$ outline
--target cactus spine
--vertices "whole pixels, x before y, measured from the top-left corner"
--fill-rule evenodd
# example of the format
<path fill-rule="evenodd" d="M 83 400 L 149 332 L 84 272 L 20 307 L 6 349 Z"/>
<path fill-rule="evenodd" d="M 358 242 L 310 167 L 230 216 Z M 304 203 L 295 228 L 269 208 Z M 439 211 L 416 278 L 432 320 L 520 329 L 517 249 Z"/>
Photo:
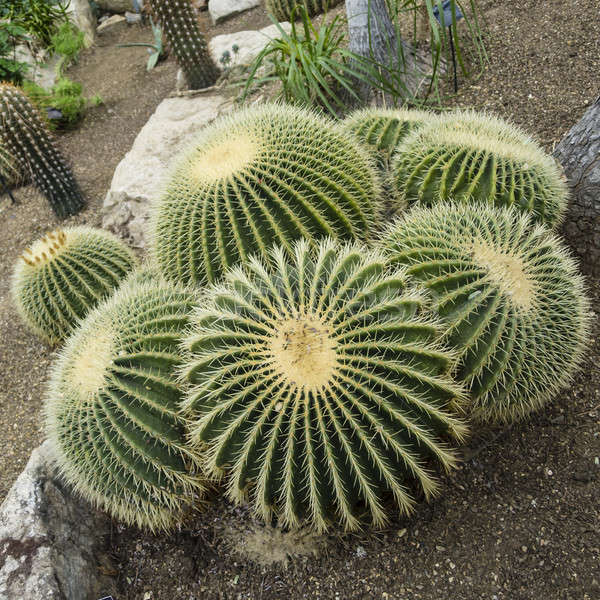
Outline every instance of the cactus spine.
<path fill-rule="evenodd" d="M 187 326 L 195 301 L 194 293 L 155 278 L 153 282 L 141 282 L 135 275 L 107 301 L 94 309 L 68 341 L 54 367 L 45 406 L 47 435 L 54 447 L 60 470 L 69 484 L 89 502 L 107 511 L 112 517 L 153 531 L 167 529 L 182 521 L 186 509 L 203 490 L 203 481 L 197 473 L 200 457 L 187 445 L 185 425 L 179 414 L 180 392 L 175 380 L 175 371 L 180 362 L 179 346 L 181 333 Z"/>
<path fill-rule="evenodd" d="M 0 180 L 0 188 L 3 183 L 9 186 L 20 184 L 23 180 L 23 174 L 19 169 L 14 158 L 3 146 L 0 140 L 0 176 L 4 181 Z"/>
<path fill-rule="evenodd" d="M 568 191 L 564 178 L 556 162 L 529 137 L 515 127 L 498 118 L 467 111 L 458 111 L 437 118 L 429 125 L 414 132 L 401 143 L 393 160 L 394 183 L 405 204 L 421 203 L 429 206 L 441 200 L 472 201 L 483 201 L 499 206 L 514 206 L 522 211 L 532 213 L 537 221 L 553 227 L 561 221 L 567 205 Z"/>
<path fill-rule="evenodd" d="M 172 49 L 179 65 L 182 69 L 190 89 L 199 89 L 206 88 L 214 84 L 220 73 L 218 68 L 211 58 L 205 38 L 201 31 L 190 0 L 150 0 L 151 9 L 155 14 Z"/>
<path fill-rule="evenodd" d="M 295 245 L 293 259 L 281 248 L 274 250 L 268 263 L 252 257 L 246 267 L 230 270 L 224 283 L 209 290 L 194 317 L 185 360 L 184 379 L 189 384 L 186 404 L 192 441 L 208 444 L 207 469 L 217 477 L 227 473 L 228 495 L 239 502 L 249 495 L 257 513 L 267 521 L 275 511 L 286 526 L 297 526 L 305 520 L 320 531 L 336 520 L 349 530 L 360 526 L 357 503 L 363 501 L 373 523 L 380 526 L 388 517 L 382 498 L 390 491 L 401 512 L 409 512 L 414 502 L 407 483 L 414 481 L 429 498 L 438 486 L 427 465 L 431 457 L 447 469 L 456 461 L 443 436 L 461 438 L 465 428 L 451 413 L 460 400 L 462 391 L 447 374 L 454 364 L 453 354 L 440 345 L 441 324 L 426 312 L 424 296 L 406 288 L 404 270 L 387 270 L 383 256 L 358 246 L 340 247 L 326 240 L 313 250 L 304 239 Z"/>
<path fill-rule="evenodd" d="M 339 3 L 343 0 L 266 0 L 266 11 L 271 14 L 279 21 L 291 21 L 293 10 L 296 5 L 305 6 L 309 16 L 313 16 L 325 12 Z"/>
<path fill-rule="evenodd" d="M 391 228 L 384 244 L 394 265 L 408 267 L 408 273 L 419 279 L 434 296 L 436 309 L 448 324 L 447 340 L 450 345 L 461 350 L 461 358 L 456 374 L 470 389 L 474 419 L 493 422 L 509 422 L 522 418 L 540 407 L 570 381 L 582 357 L 590 327 L 590 313 L 582 279 L 573 260 L 562 243 L 544 227 L 533 222 L 531 215 L 521 214 L 513 209 L 501 209 L 486 205 L 442 204 L 429 208 L 415 208 Z"/>
<path fill-rule="evenodd" d="M 76 214 L 84 207 L 83 196 L 71 171 L 60 152 L 53 143 L 50 133 L 43 120 L 25 95 L 15 87 L 4 82 L 0 87 L 0 144 L 14 158 L 16 169 L 31 176 L 32 181 L 48 200 L 55 214 L 61 218 Z"/>
<path fill-rule="evenodd" d="M 367 237 L 378 210 L 379 180 L 368 153 L 358 146 L 352 137 L 339 130 L 332 122 L 303 109 L 282 105 L 261 105 L 222 118 L 203 130 L 194 147 L 175 168 L 165 193 L 155 208 L 152 221 L 153 249 L 158 265 L 168 278 L 185 282 L 214 282 L 229 267 L 243 261 L 251 254 L 266 255 L 273 244 L 279 244 L 289 250 L 297 239 L 304 238 L 312 241 L 327 236 L 350 239 Z"/>
<path fill-rule="evenodd" d="M 16 263 L 12 281 L 12 295 L 21 316 L 31 330 L 52 344 L 62 341 L 71 331 L 79 319 L 84 317 L 90 310 L 113 291 L 136 265 L 136 260 L 131 251 L 115 237 L 102 230 L 82 226 L 67 228 L 49 233 L 26 250 Z"/>

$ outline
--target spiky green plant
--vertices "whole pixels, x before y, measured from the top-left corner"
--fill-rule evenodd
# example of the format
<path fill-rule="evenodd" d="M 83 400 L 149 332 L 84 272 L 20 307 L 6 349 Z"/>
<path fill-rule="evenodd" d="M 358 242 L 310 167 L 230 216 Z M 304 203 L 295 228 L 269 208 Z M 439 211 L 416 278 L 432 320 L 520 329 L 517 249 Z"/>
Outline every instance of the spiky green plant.
<path fill-rule="evenodd" d="M 46 124 L 26 96 L 17 88 L 4 82 L 0 87 L 0 144 L 12 155 L 19 170 L 29 175 L 36 186 L 48 200 L 55 214 L 61 218 L 76 214 L 84 207 L 84 199 L 72 173 L 61 153 L 54 144 Z"/>
<path fill-rule="evenodd" d="M 448 441 L 461 438 L 465 430 L 459 419 L 450 415 L 460 403 L 462 392 L 448 374 L 454 363 L 453 353 L 440 344 L 441 324 L 426 311 L 424 295 L 407 288 L 404 269 L 387 270 L 383 256 L 360 246 L 341 247 L 326 239 L 313 250 L 303 239 L 295 245 L 293 259 L 281 247 L 274 250 L 268 263 L 252 257 L 246 266 L 229 271 L 224 284 L 211 288 L 194 317 L 191 333 L 185 344 L 188 355 L 183 373 L 189 391 L 184 410 L 189 413 L 191 441 L 207 445 L 207 471 L 216 476 L 227 474 L 228 495 L 239 502 L 250 495 L 256 513 L 267 520 L 277 513 L 286 526 L 298 526 L 304 519 L 319 531 L 338 520 L 347 529 L 359 528 L 362 512 L 377 526 L 389 519 L 383 499 L 390 492 L 401 512 L 409 512 L 414 502 L 410 492 L 414 482 L 429 498 L 438 488 L 429 466 L 430 458 L 448 469 L 456 463 Z"/>
<path fill-rule="evenodd" d="M 190 0 L 150 0 L 150 6 L 164 33 L 169 44 L 175 55 L 177 62 L 182 69 L 188 85 L 191 90 L 206 88 L 214 84 L 220 75 L 220 71 L 211 58 L 205 37 L 201 31 Z"/>
<path fill-rule="evenodd" d="M 266 11 L 271 14 L 279 21 L 288 21 L 292 20 L 293 12 L 296 5 L 304 5 L 307 9 L 309 16 L 317 15 L 324 12 L 340 3 L 343 0 L 266 0 Z"/>
<path fill-rule="evenodd" d="M 297 239 L 304 238 L 312 241 L 325 236 L 350 239 L 367 237 L 378 210 L 379 194 L 378 175 L 367 152 L 360 148 L 351 136 L 341 131 L 330 121 L 310 111 L 295 107 L 273 104 L 256 106 L 222 118 L 203 130 L 191 151 L 185 155 L 173 172 L 165 192 L 155 208 L 152 221 L 153 250 L 158 264 L 165 276 L 185 282 L 214 282 L 229 267 L 243 261 L 251 254 L 266 254 L 273 243 L 281 245 L 289 250 Z"/>
<path fill-rule="evenodd" d="M 568 191 L 565 180 L 556 162 L 540 148 L 538 144 L 517 128 L 498 118 L 469 111 L 456 111 L 439 117 L 430 124 L 415 131 L 400 144 L 393 160 L 393 171 L 395 185 L 403 201 L 408 204 L 417 203 L 432 205 L 440 200 L 471 201 L 483 201 L 499 206 L 514 206 L 523 211 L 532 213 L 537 221 L 553 227 L 561 221 L 567 205 Z"/>
<path fill-rule="evenodd" d="M 155 531 L 169 528 L 180 522 L 188 508 L 203 491 L 205 480 L 198 475 L 200 458 L 186 441 L 186 427 L 179 413 L 181 395 L 175 372 L 180 362 L 179 346 L 182 333 L 188 325 L 196 300 L 193 292 L 155 277 L 154 281 L 143 281 L 135 274 L 108 300 L 93 310 L 69 339 L 53 369 L 45 406 L 47 436 L 54 448 L 60 470 L 67 482 L 88 501 L 122 521 Z"/>
<path fill-rule="evenodd" d="M 19 169 L 13 156 L 4 147 L 0 140 L 0 175 L 3 179 L 5 184 L 10 186 L 18 184 L 23 181 L 23 174 Z M 0 180 L 0 187 L 2 183 Z"/>
<path fill-rule="evenodd" d="M 103 299 L 109 296 L 138 262 L 129 248 L 111 234 L 102 230 L 83 226 L 78 226 L 55 231 L 34 242 L 16 262 L 12 280 L 12 295 L 19 312 L 27 326 L 35 333 L 54 345 L 67 337 L 78 321 Z"/>
<path fill-rule="evenodd" d="M 522 418 L 540 407 L 569 382 L 582 357 L 590 327 L 590 313 L 582 279 L 573 260 L 564 245 L 542 225 L 534 225 L 531 215 L 521 214 L 516 210 L 483 205 L 441 204 L 431 208 L 415 208 L 391 228 L 383 243 L 394 265 L 407 267 L 409 274 L 420 280 L 435 297 L 435 308 L 447 324 L 447 342 L 462 353 L 456 374 L 470 389 L 474 419 L 492 422 L 508 422 Z"/>

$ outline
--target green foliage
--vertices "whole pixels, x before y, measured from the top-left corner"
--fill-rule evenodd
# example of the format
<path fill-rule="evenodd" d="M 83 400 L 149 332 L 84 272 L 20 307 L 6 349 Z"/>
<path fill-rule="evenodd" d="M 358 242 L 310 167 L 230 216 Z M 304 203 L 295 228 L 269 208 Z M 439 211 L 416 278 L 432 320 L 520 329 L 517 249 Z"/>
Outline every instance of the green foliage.
<path fill-rule="evenodd" d="M 186 282 L 215 282 L 229 266 L 238 264 L 252 254 L 266 255 L 275 242 L 290 250 L 294 241 L 302 238 L 315 242 L 318 238 L 329 236 L 345 239 L 367 238 L 379 208 L 379 183 L 377 173 L 368 154 L 332 122 L 309 111 L 284 105 L 266 104 L 239 111 L 220 119 L 202 131 L 190 152 L 180 159 L 162 197 L 155 207 L 151 227 L 153 234 L 153 252 L 162 271 L 168 278 Z"/>
<path fill-rule="evenodd" d="M 23 89 L 28 96 L 40 109 L 44 110 L 50 108 L 58 109 L 62 113 L 63 117 L 58 122 L 54 120 L 48 122 L 49 127 L 53 129 L 59 126 L 72 126 L 79 122 L 84 116 L 86 107 L 86 100 L 82 94 L 83 90 L 81 84 L 75 82 L 65 77 L 61 77 L 49 91 L 30 81 L 25 81 L 23 85 Z"/>
<path fill-rule="evenodd" d="M 515 127 L 498 118 L 473 112 L 458 111 L 439 117 L 428 126 L 419 129 L 404 140 L 398 147 L 393 166 L 395 186 L 404 202 L 431 205 L 441 200 L 453 199 L 464 202 L 481 201 L 501 206 L 514 206 L 523 211 L 532 213 L 537 221 L 555 226 L 561 221 L 567 206 L 568 190 L 565 179 L 553 158 L 545 153 L 531 138 Z"/>
<path fill-rule="evenodd" d="M 493 422 L 510 422 L 521 418 L 538 409 L 569 382 L 583 355 L 590 328 L 591 317 L 582 279 L 573 260 L 564 245 L 542 225 L 535 225 L 531 216 L 514 210 L 482 204 L 470 205 L 441 203 L 431 208 L 415 208 L 391 228 L 384 244 L 394 266 L 406 266 L 410 275 L 419 280 L 432 293 L 437 311 L 448 325 L 447 340 L 450 346 L 460 350 L 462 356 L 455 374 L 468 385 L 471 393 L 473 418 Z"/>
<path fill-rule="evenodd" d="M 156 276 L 152 282 L 145 282 L 134 275 L 112 298 L 95 309 L 68 340 L 53 370 L 45 407 L 47 436 L 53 445 L 60 470 L 68 483 L 88 501 L 105 510 L 114 518 L 154 531 L 167 529 L 181 522 L 185 511 L 204 489 L 203 480 L 198 474 L 200 458 L 187 444 L 185 424 L 179 413 L 181 394 L 175 378 L 175 371 L 180 363 L 180 337 L 188 325 L 195 298 L 192 292 L 163 282 Z"/>
<path fill-rule="evenodd" d="M 206 88 L 214 84 L 220 75 L 219 69 L 212 61 L 205 38 L 201 31 L 189 0 L 150 0 L 150 6 L 153 13 L 157 18 L 164 34 L 184 74 L 190 89 L 201 89 Z"/>
<path fill-rule="evenodd" d="M 185 414 L 189 414 L 191 440 L 207 446 L 207 470 L 215 476 L 226 475 L 228 495 L 239 502 L 249 496 L 257 514 L 269 522 L 275 512 L 284 526 L 297 527 L 305 520 L 318 531 L 337 521 L 347 529 L 358 529 L 364 516 L 380 527 L 389 518 L 384 499 L 390 494 L 401 513 L 409 512 L 415 502 L 410 491 L 417 488 L 430 498 L 438 487 L 429 464 L 435 461 L 448 470 L 457 461 L 446 441 L 462 437 L 465 427 L 452 414 L 458 407 L 463 393 L 448 375 L 454 364 L 454 355 L 440 344 L 441 324 L 427 312 L 424 296 L 406 287 L 405 271 L 387 269 L 384 256 L 359 246 L 340 247 L 326 240 L 314 250 L 303 240 L 294 246 L 293 259 L 281 248 L 274 250 L 268 264 L 255 258 L 228 273 L 223 284 L 208 290 L 193 318 L 193 327 L 185 345 L 187 352 L 183 374 L 188 390 Z"/>
<path fill-rule="evenodd" d="M 39 42 L 40 46 L 47 47 L 51 46 L 53 35 L 57 33 L 60 24 L 68 21 L 68 16 L 66 11 L 68 4 L 68 0 L 11 0 L 9 6 L 3 10 L 1 16 L 22 27 Z"/>
<path fill-rule="evenodd" d="M 29 67 L 27 63 L 18 62 L 15 58 L 15 46 L 19 43 L 23 43 L 28 39 L 26 30 L 19 26 L 7 21 L 0 21 L 0 81 L 3 81 L 16 84 L 20 84 Z"/>
<path fill-rule="evenodd" d="M 84 199 L 71 171 L 60 152 L 53 142 L 45 122 L 22 91 L 9 84 L 0 84 L 0 144 L 14 157 L 18 170 L 29 175 L 36 186 L 47 198 L 53 210 L 58 217 L 66 217 L 77 213 L 84 207 Z"/>
<path fill-rule="evenodd" d="M 109 296 L 136 264 L 135 256 L 121 241 L 105 231 L 82 226 L 68 228 L 50 233 L 38 240 L 17 260 L 12 278 L 12 294 L 23 320 L 32 331 L 52 344 L 56 344 L 67 337 L 80 319 L 86 316 L 100 301 Z"/>
<path fill-rule="evenodd" d="M 63 55 L 57 69 L 59 74 L 61 73 L 63 68 L 76 61 L 79 53 L 85 46 L 84 34 L 70 22 L 65 22 L 60 26 L 58 30 L 51 38 L 50 50 L 55 53 Z"/>
<path fill-rule="evenodd" d="M 164 45 L 162 31 L 160 27 L 153 22 L 151 17 L 150 21 L 153 33 L 154 41 L 153 43 L 134 43 L 120 44 L 116 47 L 124 48 L 131 47 L 146 47 L 153 51 L 150 54 L 147 64 L 147 71 L 151 71 L 159 61 L 164 59 L 167 54 Z"/>
<path fill-rule="evenodd" d="M 306 7 L 308 14 L 311 16 L 326 12 L 330 8 L 340 3 L 343 0 L 266 0 L 266 8 L 267 12 L 273 15 L 277 21 L 293 21 L 294 13 L 294 8 L 298 5 Z"/>

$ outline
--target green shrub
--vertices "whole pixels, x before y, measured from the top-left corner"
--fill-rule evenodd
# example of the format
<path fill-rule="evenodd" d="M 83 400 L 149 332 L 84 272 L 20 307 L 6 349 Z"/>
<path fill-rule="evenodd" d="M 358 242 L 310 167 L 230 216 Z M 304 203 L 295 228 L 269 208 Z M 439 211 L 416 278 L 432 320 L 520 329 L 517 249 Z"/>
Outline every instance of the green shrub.
<path fill-rule="evenodd" d="M 58 31 L 60 24 L 68 21 L 67 9 L 69 2 L 66 0 L 11 0 L 8 9 L 2 11 L 2 15 L 13 23 L 22 27 L 31 35 L 35 37 L 39 44 L 43 47 L 49 47 L 51 44 L 52 36 Z"/>
<path fill-rule="evenodd" d="M 16 45 L 27 41 L 27 34 L 26 30 L 19 26 L 7 21 L 0 21 L 0 81 L 16 84 L 20 84 L 29 68 L 29 64 L 15 60 L 14 54 Z"/>
<path fill-rule="evenodd" d="M 58 109 L 62 115 L 61 119 L 48 121 L 48 126 L 52 129 L 59 127 L 72 126 L 78 123 L 84 116 L 87 102 L 82 93 L 83 89 L 81 84 L 75 82 L 65 77 L 61 77 L 49 91 L 30 81 L 25 81 L 23 85 L 23 89 L 30 99 L 44 112 L 48 109 Z"/>

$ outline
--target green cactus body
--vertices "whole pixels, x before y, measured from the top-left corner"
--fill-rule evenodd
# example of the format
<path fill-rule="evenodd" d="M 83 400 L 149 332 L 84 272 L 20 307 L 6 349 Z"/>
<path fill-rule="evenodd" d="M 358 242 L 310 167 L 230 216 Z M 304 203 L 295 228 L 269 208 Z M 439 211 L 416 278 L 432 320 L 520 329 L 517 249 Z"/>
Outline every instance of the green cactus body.
<path fill-rule="evenodd" d="M 343 0 L 266 0 L 266 8 L 267 12 L 275 17 L 279 21 L 291 21 L 293 9 L 297 5 L 302 5 L 306 6 L 309 17 L 326 12 L 329 9 L 339 4 Z"/>
<path fill-rule="evenodd" d="M 55 214 L 62 218 L 78 213 L 85 205 L 81 191 L 62 155 L 53 142 L 49 131 L 43 120 L 26 96 L 17 88 L 9 84 L 0 84 L 0 144 L 13 158 L 15 167 L 21 172 L 30 176 L 35 185 L 48 200 Z"/>
<path fill-rule="evenodd" d="M 190 0 L 150 0 L 150 6 L 160 24 L 168 42 L 174 53 L 178 64 L 182 69 L 189 87 L 193 90 L 207 88 L 214 84 L 220 75 L 220 71 L 211 58 L 205 38 L 200 29 L 198 20 L 194 13 Z"/>
<path fill-rule="evenodd" d="M 17 185 L 23 181 L 23 174 L 18 167 L 14 158 L 3 146 L 0 140 L 0 175 L 4 181 L 0 181 L 0 187 L 3 183 L 9 186 Z"/>
<path fill-rule="evenodd" d="M 377 213 L 380 193 L 378 175 L 367 152 L 358 146 L 353 138 L 338 129 L 332 122 L 300 108 L 278 105 L 261 105 L 222 118 L 204 130 L 192 149 L 176 167 L 165 192 L 155 208 L 152 221 L 153 251 L 158 264 L 166 277 L 184 282 L 215 282 L 227 268 L 243 261 L 251 254 L 266 255 L 273 244 L 281 245 L 290 250 L 295 240 L 303 238 L 312 241 L 327 236 L 347 239 L 366 238 Z"/>
<path fill-rule="evenodd" d="M 80 226 L 56 231 L 35 242 L 17 261 L 12 278 L 12 295 L 21 316 L 31 330 L 52 344 L 58 343 L 68 336 L 78 321 L 102 300 L 111 294 L 136 264 L 136 259 L 130 250 L 116 238 L 103 230 Z"/>
<path fill-rule="evenodd" d="M 461 357 L 456 374 L 470 389 L 474 419 L 492 422 L 510 422 L 521 418 L 538 409 L 570 380 L 582 357 L 590 325 L 590 314 L 583 283 L 574 262 L 561 242 L 543 226 L 534 224 L 530 215 L 521 214 L 513 209 L 502 209 L 486 205 L 441 204 L 431 208 L 415 208 L 391 228 L 384 244 L 394 265 L 407 266 L 409 274 L 421 281 L 434 296 L 436 309 L 448 325 L 447 342 L 461 351 Z"/>
<path fill-rule="evenodd" d="M 53 370 L 45 407 L 47 435 L 54 447 L 59 468 L 67 482 L 88 501 L 122 521 L 155 531 L 169 528 L 180 522 L 189 506 L 204 489 L 203 479 L 197 475 L 200 458 L 186 442 L 185 424 L 179 414 L 180 394 L 175 372 L 180 362 L 179 343 L 195 304 L 195 296 L 192 292 L 156 278 L 153 282 L 142 282 L 135 274 L 111 298 L 93 310 L 67 342 Z"/>
<path fill-rule="evenodd" d="M 465 427 L 451 414 L 460 404 L 462 391 L 448 375 L 454 363 L 453 353 L 440 344 L 441 324 L 425 310 L 424 296 L 406 288 L 404 270 L 387 271 L 384 257 L 360 246 L 341 247 L 325 239 L 313 250 L 305 240 L 296 243 L 293 259 L 279 247 L 266 263 L 252 257 L 246 266 L 230 270 L 224 283 L 208 291 L 193 319 L 183 374 L 189 390 L 184 408 L 189 414 L 191 440 L 207 446 L 207 470 L 216 476 L 227 475 L 229 497 L 242 502 L 249 493 L 255 512 L 267 521 L 276 513 L 285 526 L 298 526 L 305 521 L 318 531 L 337 521 L 348 530 L 360 527 L 362 509 L 377 526 L 388 519 L 383 497 L 390 492 L 401 512 L 409 512 L 414 502 L 410 491 L 413 481 L 429 498 L 438 486 L 429 468 L 430 458 L 449 469 L 456 460 L 445 439 L 461 438 Z M 356 506 L 362 501 L 366 510 Z"/>
<path fill-rule="evenodd" d="M 522 211 L 532 213 L 537 221 L 553 227 L 560 222 L 566 209 L 568 197 L 568 188 L 559 168 L 553 158 L 545 153 L 533 140 L 513 126 L 495 117 L 466 111 L 450 113 L 437 118 L 431 124 L 412 133 L 400 144 L 393 160 L 394 184 L 405 204 L 419 203 L 429 206 L 441 200 L 488 202 L 498 206 L 514 206 Z"/>

